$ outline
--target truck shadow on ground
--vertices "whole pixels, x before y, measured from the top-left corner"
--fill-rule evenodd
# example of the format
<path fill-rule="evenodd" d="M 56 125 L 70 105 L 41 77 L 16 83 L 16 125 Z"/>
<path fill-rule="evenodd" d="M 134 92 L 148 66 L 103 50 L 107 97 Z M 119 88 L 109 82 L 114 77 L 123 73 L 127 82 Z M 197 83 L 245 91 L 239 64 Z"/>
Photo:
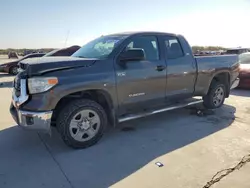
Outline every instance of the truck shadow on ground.
<path fill-rule="evenodd" d="M 239 89 L 235 89 L 233 90 L 232 90 L 230 94 L 232 95 L 246 97 L 250 97 L 250 88 L 249 90 Z"/>
<path fill-rule="evenodd" d="M 6 73 L 0 73 L 0 78 L 11 77 L 15 78 L 14 77 L 14 76 Z"/>
<path fill-rule="evenodd" d="M 5 74 L 0 73 L 0 83 L 0 88 L 12 88 L 12 82 L 13 84 L 14 76 L 13 75 Z M 6 78 L 9 80 L 5 80 L 4 78 Z M 13 79 L 11 79 L 12 78 L 13 76 Z M 1 78 L 3 78 L 2 80 Z M 11 80 L 10 82 L 10 78 Z"/>
<path fill-rule="evenodd" d="M 37 173 L 29 174 L 29 178 L 34 178 L 34 186 L 38 187 L 39 182 L 45 180 L 37 180 L 41 171 L 41 166 L 48 169 L 52 166 L 46 157 L 47 155 L 51 155 L 70 181 L 73 187 L 77 188 L 86 187 L 108 187 L 127 177 L 141 168 L 151 161 L 156 162 L 158 157 L 166 154 L 190 144 L 230 126 L 235 119 L 234 114 L 236 110 L 233 106 L 224 105 L 223 107 L 210 114 L 205 114 L 200 117 L 190 112 L 190 109 L 181 109 L 165 113 L 158 114 L 153 116 L 125 123 L 114 129 L 110 128 L 98 144 L 89 148 L 82 150 L 75 150 L 65 146 L 57 132 L 53 129 L 53 138 L 45 135 L 25 132 L 16 127 L 3 130 L 0 133 L 0 146 L 3 151 L 3 147 L 11 147 L 12 153 L 6 155 L 0 163 L 9 163 L 13 162 L 16 166 L 11 165 L 15 171 L 26 171 L 31 171 L 35 172 L 38 167 Z M 46 154 L 41 154 L 42 150 L 47 150 Z M 16 173 L 20 177 L 25 176 L 21 173 Z M 54 176 L 48 172 L 47 177 L 51 179 L 49 176 Z M 16 156 L 10 158 L 9 155 Z M 30 160 L 27 161 L 27 155 Z M 14 182 L 15 176 L 12 176 Z M 38 146 L 41 146 L 39 151 Z"/>
<path fill-rule="evenodd" d="M 0 82 L 0 88 L 12 88 L 13 86 L 13 81 L 3 81 L 5 82 Z"/>

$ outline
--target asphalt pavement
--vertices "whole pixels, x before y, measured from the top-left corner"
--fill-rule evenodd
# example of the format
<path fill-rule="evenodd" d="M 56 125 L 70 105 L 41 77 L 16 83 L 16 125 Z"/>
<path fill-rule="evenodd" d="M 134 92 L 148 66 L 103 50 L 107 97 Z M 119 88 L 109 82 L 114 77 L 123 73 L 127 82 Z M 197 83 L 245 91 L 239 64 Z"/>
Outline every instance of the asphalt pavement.
<path fill-rule="evenodd" d="M 233 90 L 230 98 L 226 100 L 226 104 L 221 108 L 198 117 L 193 109 L 181 109 L 144 118 L 124 123 L 115 129 L 109 128 L 101 141 L 96 145 L 87 149 L 75 150 L 65 146 L 56 130 L 52 130 L 52 136 L 26 131 L 17 126 L 11 117 L 8 111 L 11 99 L 11 84 L 14 77 L 4 74 L 0 74 L 0 114 L 0 188 L 18 188 L 22 187 L 29 188 L 91 188 L 114 187 L 123 188 L 131 187 L 164 188 L 168 187 L 181 188 L 205 188 L 206 186 L 218 188 L 249 188 L 250 168 L 248 161 L 244 163 L 240 169 L 235 169 L 221 178 L 221 173 L 212 179 L 217 172 L 235 167 L 243 158 L 250 154 L 250 91 L 238 90 Z"/>

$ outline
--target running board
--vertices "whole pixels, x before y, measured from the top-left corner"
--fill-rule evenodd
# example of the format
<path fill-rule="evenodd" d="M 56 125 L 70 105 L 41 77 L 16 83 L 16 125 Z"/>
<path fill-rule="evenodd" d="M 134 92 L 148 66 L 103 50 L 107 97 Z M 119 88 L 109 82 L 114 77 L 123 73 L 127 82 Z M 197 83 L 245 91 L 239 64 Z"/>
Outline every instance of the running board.
<path fill-rule="evenodd" d="M 124 117 L 119 118 L 118 121 L 120 123 L 131 120 L 140 118 L 148 116 L 159 113 L 163 112 L 177 109 L 182 108 L 189 106 L 192 106 L 193 105 L 202 103 L 203 101 L 201 98 L 200 100 L 196 100 L 191 102 L 187 102 L 175 105 L 170 106 L 165 108 L 160 109 L 147 112 L 139 114 L 130 114 Z"/>

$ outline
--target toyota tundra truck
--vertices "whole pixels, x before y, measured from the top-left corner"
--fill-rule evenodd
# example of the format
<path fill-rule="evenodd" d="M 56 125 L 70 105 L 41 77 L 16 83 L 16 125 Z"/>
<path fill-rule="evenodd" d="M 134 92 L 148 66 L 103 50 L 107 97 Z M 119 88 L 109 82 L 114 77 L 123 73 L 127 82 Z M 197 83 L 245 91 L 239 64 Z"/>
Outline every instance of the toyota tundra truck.
<path fill-rule="evenodd" d="M 182 35 L 158 32 L 129 32 L 108 35 L 99 37 L 89 42 L 83 46 L 70 57 L 44 57 L 37 59 L 28 59 L 20 62 L 20 71 L 14 80 L 10 112 L 18 125 L 25 128 L 47 133 L 51 133 L 51 127 L 56 127 L 65 143 L 74 148 L 85 148 L 96 144 L 101 138 L 108 124 L 115 126 L 122 122 L 170 110 L 200 103 L 205 107 L 209 109 L 219 108 L 223 105 L 225 98 L 229 97 L 231 89 L 237 87 L 240 63 L 237 55 L 231 55 L 199 57 L 194 57 L 190 46 Z M 200 100 L 195 99 L 200 96 Z"/>

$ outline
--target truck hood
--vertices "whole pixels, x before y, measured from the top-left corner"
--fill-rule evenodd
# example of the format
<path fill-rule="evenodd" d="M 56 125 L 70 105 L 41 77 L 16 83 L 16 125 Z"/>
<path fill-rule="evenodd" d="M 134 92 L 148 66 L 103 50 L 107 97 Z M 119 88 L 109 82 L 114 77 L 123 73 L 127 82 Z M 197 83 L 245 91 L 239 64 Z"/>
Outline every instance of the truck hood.
<path fill-rule="evenodd" d="M 29 76 L 30 75 L 40 75 L 49 72 L 67 69 L 70 69 L 80 67 L 88 67 L 94 64 L 97 59 L 89 58 L 68 57 L 42 57 L 40 58 L 34 58 L 28 59 L 21 61 L 19 65 L 22 70 L 26 70 Z"/>

